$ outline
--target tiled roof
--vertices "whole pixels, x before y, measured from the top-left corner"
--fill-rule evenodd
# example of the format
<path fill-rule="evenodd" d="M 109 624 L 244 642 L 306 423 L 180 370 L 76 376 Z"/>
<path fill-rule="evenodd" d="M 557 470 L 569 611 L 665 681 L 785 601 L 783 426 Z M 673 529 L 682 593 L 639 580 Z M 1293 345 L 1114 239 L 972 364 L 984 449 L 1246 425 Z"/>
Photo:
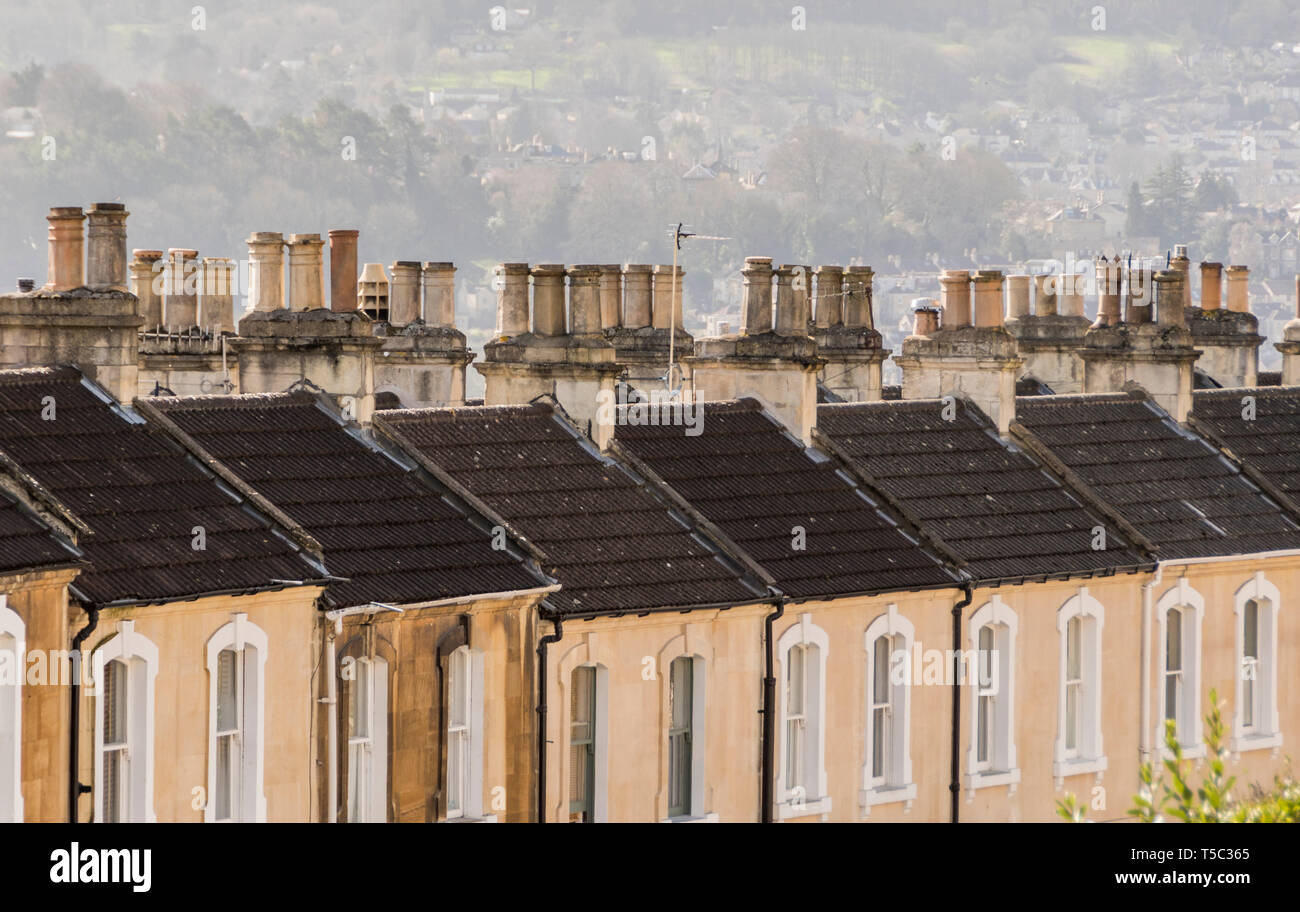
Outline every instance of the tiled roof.
<path fill-rule="evenodd" d="M 1152 401 L 1123 394 L 1023 398 L 1017 402 L 1018 420 L 1158 549 L 1156 556 L 1163 559 L 1232 555 L 1300 547 L 1300 527 L 1202 437 L 1182 428 Z"/>
<path fill-rule="evenodd" d="M 1246 464 L 1261 472 L 1266 479 L 1294 500 L 1300 500 L 1300 387 L 1270 387 L 1266 388 L 1199 391 L 1194 394 L 1193 418 Z M 1243 400 L 1247 395 L 1253 400 L 1253 418 L 1247 418 L 1247 404 Z"/>
<path fill-rule="evenodd" d="M 704 403 L 699 435 L 688 436 L 680 426 L 618 424 L 615 439 L 762 566 L 788 596 L 803 598 L 953 585 L 955 580 L 932 555 L 900 530 L 898 523 L 849 479 L 837 462 L 816 450 L 807 450 L 752 399 Z M 803 549 L 793 547 L 800 528 Z"/>
<path fill-rule="evenodd" d="M 331 583 L 327 594 L 331 603 L 348 606 L 376 602 L 400 604 L 537 588 L 546 582 L 506 550 L 493 550 L 491 527 L 481 521 L 477 526 L 429 483 L 353 433 L 310 392 L 159 400 L 153 403 L 204 450 L 309 532 L 320 543 L 329 572 L 350 581 Z"/>
<path fill-rule="evenodd" d="M 977 580 L 989 581 L 1106 572 L 1148 564 L 1124 540 L 1120 532 L 1082 504 L 1078 498 L 1020 449 L 1001 439 L 985 415 L 958 399 L 952 420 L 946 420 L 939 399 L 825 405 L 818 408 L 818 428 L 924 528 L 969 563 L 965 569 Z M 1093 550 L 1095 527 L 1106 526 L 1106 549 Z"/>
<path fill-rule="evenodd" d="M 68 565 L 80 559 L 80 552 L 60 536 L 38 516 L 4 491 L 0 489 L 0 573 Z"/>
<path fill-rule="evenodd" d="M 384 412 L 382 424 L 462 484 L 546 552 L 545 570 L 561 582 L 563 589 L 550 599 L 556 608 L 570 612 L 632 610 L 743 603 L 755 600 L 758 591 L 742 582 L 741 572 L 720 558 L 718 549 L 676 511 L 669 508 L 646 489 L 644 482 L 618 463 L 602 456 L 592 444 L 544 404 Z"/>
<path fill-rule="evenodd" d="M 79 371 L 69 368 L 0 371 L 0 448 L 90 527 L 93 533 L 80 542 L 89 566 L 72 585 L 79 596 L 93 604 L 126 601 L 162 601 L 219 592 L 281 587 L 277 581 L 318 578 L 319 570 L 298 556 L 288 541 L 271 530 L 268 520 L 220 484 L 197 462 L 83 382 Z M 206 547 L 196 551 L 194 527 L 201 527 Z"/>

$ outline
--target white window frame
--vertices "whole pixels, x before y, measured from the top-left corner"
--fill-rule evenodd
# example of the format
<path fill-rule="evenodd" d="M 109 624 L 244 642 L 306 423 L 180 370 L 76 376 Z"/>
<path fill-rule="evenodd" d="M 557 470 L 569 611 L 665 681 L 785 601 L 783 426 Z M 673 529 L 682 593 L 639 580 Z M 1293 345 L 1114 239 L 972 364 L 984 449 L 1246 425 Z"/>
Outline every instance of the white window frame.
<path fill-rule="evenodd" d="M 564 791 L 561 807 L 561 820 L 568 820 L 570 797 L 568 793 L 570 745 L 570 734 L 572 730 L 571 701 L 574 671 L 582 667 L 591 667 L 595 669 L 594 679 L 595 691 L 593 746 L 593 774 L 591 823 L 599 823 L 608 821 L 608 737 L 609 672 L 605 665 L 592 661 L 580 662 L 562 671 L 561 690 L 564 696 L 564 715 L 563 719 L 564 747 L 562 754 L 564 761 L 562 772 Z"/>
<path fill-rule="evenodd" d="M 690 799 L 687 813 L 666 818 L 664 822 L 680 823 L 693 822 L 716 822 L 719 815 L 708 812 L 706 790 L 707 700 L 707 662 L 701 655 L 682 652 L 670 659 L 664 667 L 664 743 L 668 743 L 672 725 L 671 674 L 672 663 L 678 659 L 686 659 L 690 662 L 691 676 L 691 723 L 689 728 L 691 745 Z M 671 751 L 669 746 L 664 766 L 666 772 L 665 797 L 670 793 L 672 779 Z"/>
<path fill-rule="evenodd" d="M 0 638 L 12 639 L 13 645 L 12 663 L 0 668 L 0 700 L 6 701 L 9 715 L 13 724 L 12 743 L 8 744 L 0 739 L 0 823 L 19 823 L 24 821 L 24 809 L 22 789 L 22 747 L 23 743 L 22 706 L 23 687 L 25 672 L 25 625 L 21 617 L 7 606 L 7 596 L 0 593 Z"/>
<path fill-rule="evenodd" d="M 1278 622 L 1281 602 L 1279 589 L 1267 579 L 1262 571 L 1257 571 L 1234 595 L 1236 642 L 1235 708 L 1229 749 L 1235 754 L 1253 750 L 1272 749 L 1276 753 L 1283 741 L 1278 704 Z M 1245 618 L 1247 604 L 1252 601 L 1257 604 L 1257 649 L 1260 654 L 1256 664 L 1254 685 L 1258 710 L 1255 724 L 1248 729 L 1244 724 Z"/>
<path fill-rule="evenodd" d="M 825 762 L 826 698 L 826 672 L 829 655 L 830 640 L 825 631 L 813 624 L 811 613 L 805 613 L 780 636 L 777 645 L 777 654 L 780 664 L 777 681 L 778 725 L 778 763 L 776 788 L 778 820 L 828 814 L 832 806 L 827 785 Z M 806 710 L 808 743 L 811 747 L 804 778 L 804 790 L 816 794 L 796 795 L 794 789 L 786 789 L 786 729 L 787 683 L 785 674 L 791 649 L 796 646 L 815 646 L 818 651 L 818 667 L 806 676 L 806 681 L 815 684 L 815 690 Z"/>
<path fill-rule="evenodd" d="M 245 613 L 236 613 L 229 622 L 218 629 L 208 641 L 206 648 L 206 665 L 209 677 L 207 800 L 204 809 L 204 822 L 219 822 L 216 813 L 218 660 L 220 653 L 227 648 L 238 652 L 253 649 L 252 680 L 254 693 L 243 692 L 243 725 L 240 742 L 242 784 L 236 814 L 229 822 L 265 822 L 267 813 L 264 786 L 266 666 L 269 645 L 266 633 L 248 619 Z M 248 653 L 244 652 L 245 671 L 244 678 L 248 679 Z"/>
<path fill-rule="evenodd" d="M 968 801 L 973 800 L 975 789 L 1007 785 L 1009 794 L 1014 794 L 1022 776 L 1017 759 L 1015 723 L 1016 645 L 1018 622 L 1015 612 L 1001 600 L 1000 595 L 995 595 L 972 615 L 968 623 L 967 635 L 971 646 L 968 656 L 973 665 L 973 673 L 966 673 L 969 692 L 969 741 L 964 781 Z M 996 682 L 990 682 L 996 715 L 993 721 L 996 741 L 989 746 L 996 753 L 982 764 L 978 759 L 978 726 L 980 698 L 984 689 L 980 684 L 979 631 L 986 626 L 994 627 L 994 648 L 998 664 Z"/>
<path fill-rule="evenodd" d="M 862 782 L 859 797 L 865 815 L 869 815 L 873 805 L 904 801 L 904 810 L 909 811 L 917 795 L 917 786 L 913 778 L 910 745 L 911 654 L 915 636 L 914 625 L 898 612 L 898 606 L 890 602 L 885 613 L 874 619 L 865 631 L 864 638 L 866 680 L 865 689 L 866 714 Z M 888 673 L 890 683 L 887 710 L 889 733 L 887 755 L 884 759 L 886 774 L 878 777 L 872 774 L 875 745 L 874 713 L 876 708 L 874 686 L 876 670 L 875 645 L 880 637 L 888 637 L 891 643 Z M 903 655 L 902 668 L 903 683 L 896 682 L 895 656 L 901 651 Z"/>
<path fill-rule="evenodd" d="M 448 809 L 446 819 L 467 821 L 496 822 L 496 815 L 485 815 L 483 805 L 483 741 L 485 658 L 482 652 L 464 645 L 447 654 L 448 701 L 452 692 L 451 681 L 457 654 L 465 655 L 465 672 L 467 676 L 465 742 L 465 774 L 461 808 L 454 812 Z M 450 705 L 448 705 L 446 724 L 448 751 L 446 775 L 450 777 L 451 725 Z M 450 796 L 450 781 L 446 785 Z"/>
<path fill-rule="evenodd" d="M 386 823 L 388 802 L 387 776 L 388 760 L 388 663 L 381 657 L 361 657 L 355 660 L 352 688 L 365 676 L 365 705 L 359 708 L 366 716 L 365 735 L 359 735 L 350 729 L 347 733 L 349 790 L 347 819 L 351 823 Z M 363 778 L 364 796 L 355 807 L 351 799 L 351 789 L 356 787 L 358 774 L 356 758 L 359 753 L 364 757 L 366 774 Z M 354 699 L 354 692 L 349 690 L 349 703 Z M 347 718 L 351 719 L 351 706 Z"/>
<path fill-rule="evenodd" d="M 1156 604 L 1157 639 L 1159 652 L 1156 665 L 1157 711 L 1155 721 L 1154 742 L 1162 757 L 1168 756 L 1165 740 L 1166 698 L 1165 676 L 1167 664 L 1167 617 L 1170 609 L 1177 608 L 1182 611 L 1182 667 L 1181 705 L 1177 711 L 1179 741 L 1184 757 L 1195 759 L 1204 757 L 1206 753 L 1201 717 L 1202 643 L 1204 608 L 1204 597 L 1181 576 L 1176 584 L 1161 595 Z"/>
<path fill-rule="evenodd" d="M 93 657 L 95 704 L 93 780 L 94 818 L 98 823 L 105 820 L 103 772 L 105 704 L 105 668 L 110 661 L 118 661 L 127 667 L 128 678 L 128 739 L 126 750 L 128 759 L 127 806 L 126 822 L 156 822 L 154 803 L 154 761 L 155 683 L 159 665 L 158 649 L 150 640 L 135 631 L 134 620 L 118 621 L 116 632 L 96 646 Z"/>
<path fill-rule="evenodd" d="M 1058 726 L 1054 752 L 1053 773 L 1056 788 L 1061 789 L 1066 776 L 1092 773 L 1099 781 L 1107 767 L 1101 723 L 1103 677 L 1102 672 L 1102 652 L 1104 621 L 1104 605 L 1090 594 L 1087 587 L 1083 586 L 1057 610 L 1059 654 Z M 1077 707 L 1079 742 L 1075 749 L 1068 748 L 1067 712 L 1068 668 L 1068 634 L 1070 622 L 1076 619 L 1080 621 L 1080 680 L 1078 684 L 1080 695 Z"/>

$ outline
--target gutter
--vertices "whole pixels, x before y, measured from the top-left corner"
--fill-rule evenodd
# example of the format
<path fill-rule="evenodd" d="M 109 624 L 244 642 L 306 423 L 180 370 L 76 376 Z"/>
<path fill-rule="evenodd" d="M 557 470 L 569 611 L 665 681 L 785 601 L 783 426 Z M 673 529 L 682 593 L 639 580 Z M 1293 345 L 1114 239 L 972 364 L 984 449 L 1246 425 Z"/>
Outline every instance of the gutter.
<path fill-rule="evenodd" d="M 70 717 L 68 823 L 78 823 L 78 808 L 80 796 L 91 791 L 91 787 L 79 782 L 79 710 L 81 670 L 80 665 L 81 646 L 97 627 L 99 616 L 99 608 L 90 606 L 85 609 L 88 615 L 87 624 L 73 636 L 71 647 L 73 655 L 77 657 L 78 671 L 70 685 Z"/>
<path fill-rule="evenodd" d="M 959 824 L 960 767 L 961 667 L 961 625 L 963 609 L 969 606 L 973 599 L 973 583 L 968 581 L 961 588 L 964 593 L 963 598 L 954 604 L 951 611 L 952 617 L 952 639 L 953 661 L 951 746 L 950 766 L 950 823 Z"/>

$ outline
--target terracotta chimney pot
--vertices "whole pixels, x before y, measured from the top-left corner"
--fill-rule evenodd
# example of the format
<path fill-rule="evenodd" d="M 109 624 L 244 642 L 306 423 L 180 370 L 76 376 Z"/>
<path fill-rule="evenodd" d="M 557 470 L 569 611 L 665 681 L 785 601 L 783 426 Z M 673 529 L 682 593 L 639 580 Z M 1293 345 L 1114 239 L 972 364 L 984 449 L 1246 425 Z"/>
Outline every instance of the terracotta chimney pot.
<path fill-rule="evenodd" d="M 48 280 L 45 288 L 54 291 L 65 291 L 85 285 L 83 223 L 86 217 L 81 207 L 53 207 L 46 218 L 49 224 L 48 239 Z"/>
<path fill-rule="evenodd" d="M 351 312 L 357 309 L 358 249 L 359 231 L 354 229 L 333 229 L 328 232 L 328 239 L 330 255 L 330 305 L 332 310 L 338 312 Z"/>
<path fill-rule="evenodd" d="M 122 203 L 94 203 L 87 214 L 87 254 L 86 281 L 88 286 L 110 288 L 125 291 L 127 287 L 127 244 L 126 219 L 129 214 Z"/>

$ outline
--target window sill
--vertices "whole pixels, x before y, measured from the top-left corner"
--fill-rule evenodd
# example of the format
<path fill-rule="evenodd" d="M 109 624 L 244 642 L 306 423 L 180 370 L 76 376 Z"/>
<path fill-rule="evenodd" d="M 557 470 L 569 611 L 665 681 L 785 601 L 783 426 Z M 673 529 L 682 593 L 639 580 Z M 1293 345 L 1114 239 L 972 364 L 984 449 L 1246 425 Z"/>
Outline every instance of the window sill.
<path fill-rule="evenodd" d="M 700 816 L 683 815 L 667 818 L 660 821 L 662 823 L 671 823 L 669 824 L 684 823 L 688 824 L 695 823 L 719 823 L 719 817 L 717 813 L 708 813 Z"/>
<path fill-rule="evenodd" d="M 1271 749 L 1275 750 L 1282 745 L 1282 736 L 1281 731 L 1269 734 L 1249 734 L 1231 738 L 1229 744 L 1230 750 L 1234 755 L 1257 750 Z"/>
<path fill-rule="evenodd" d="M 1078 775 L 1095 774 L 1098 781 L 1101 779 L 1101 774 L 1109 767 L 1105 756 L 1097 758 L 1079 758 L 1057 761 L 1053 765 L 1053 773 L 1056 788 L 1061 790 L 1065 778 Z"/>
<path fill-rule="evenodd" d="M 972 801 L 976 790 L 989 787 L 1008 786 L 1009 790 L 1008 794 L 1014 794 L 1021 777 L 1020 769 L 1017 768 L 1005 771 L 994 771 L 971 773 L 965 775 L 965 786 L 968 792 L 967 801 Z"/>
<path fill-rule="evenodd" d="M 902 786 L 882 786 L 866 789 L 861 789 L 859 793 L 859 802 L 864 810 L 864 816 L 869 816 L 871 807 L 879 805 L 905 802 L 904 812 L 910 811 L 913 802 L 916 798 L 918 791 L 916 783 L 910 783 Z"/>
<path fill-rule="evenodd" d="M 1204 742 L 1199 742 L 1192 745 L 1181 745 L 1181 750 L 1183 758 L 1189 760 L 1197 760 L 1204 759 L 1207 755 L 1207 748 Z M 1161 759 L 1172 759 L 1172 754 L 1162 742 L 1158 750 Z"/>
<path fill-rule="evenodd" d="M 497 815 L 489 815 L 482 817 L 469 817 L 465 816 L 447 819 L 443 822 L 453 824 L 469 824 L 498 823 Z"/>
<path fill-rule="evenodd" d="M 777 804 L 777 817 L 781 820 L 792 819 L 827 814 L 831 811 L 832 802 L 829 796 L 813 800 L 807 800 L 796 806 L 792 806 L 788 800 Z"/>

